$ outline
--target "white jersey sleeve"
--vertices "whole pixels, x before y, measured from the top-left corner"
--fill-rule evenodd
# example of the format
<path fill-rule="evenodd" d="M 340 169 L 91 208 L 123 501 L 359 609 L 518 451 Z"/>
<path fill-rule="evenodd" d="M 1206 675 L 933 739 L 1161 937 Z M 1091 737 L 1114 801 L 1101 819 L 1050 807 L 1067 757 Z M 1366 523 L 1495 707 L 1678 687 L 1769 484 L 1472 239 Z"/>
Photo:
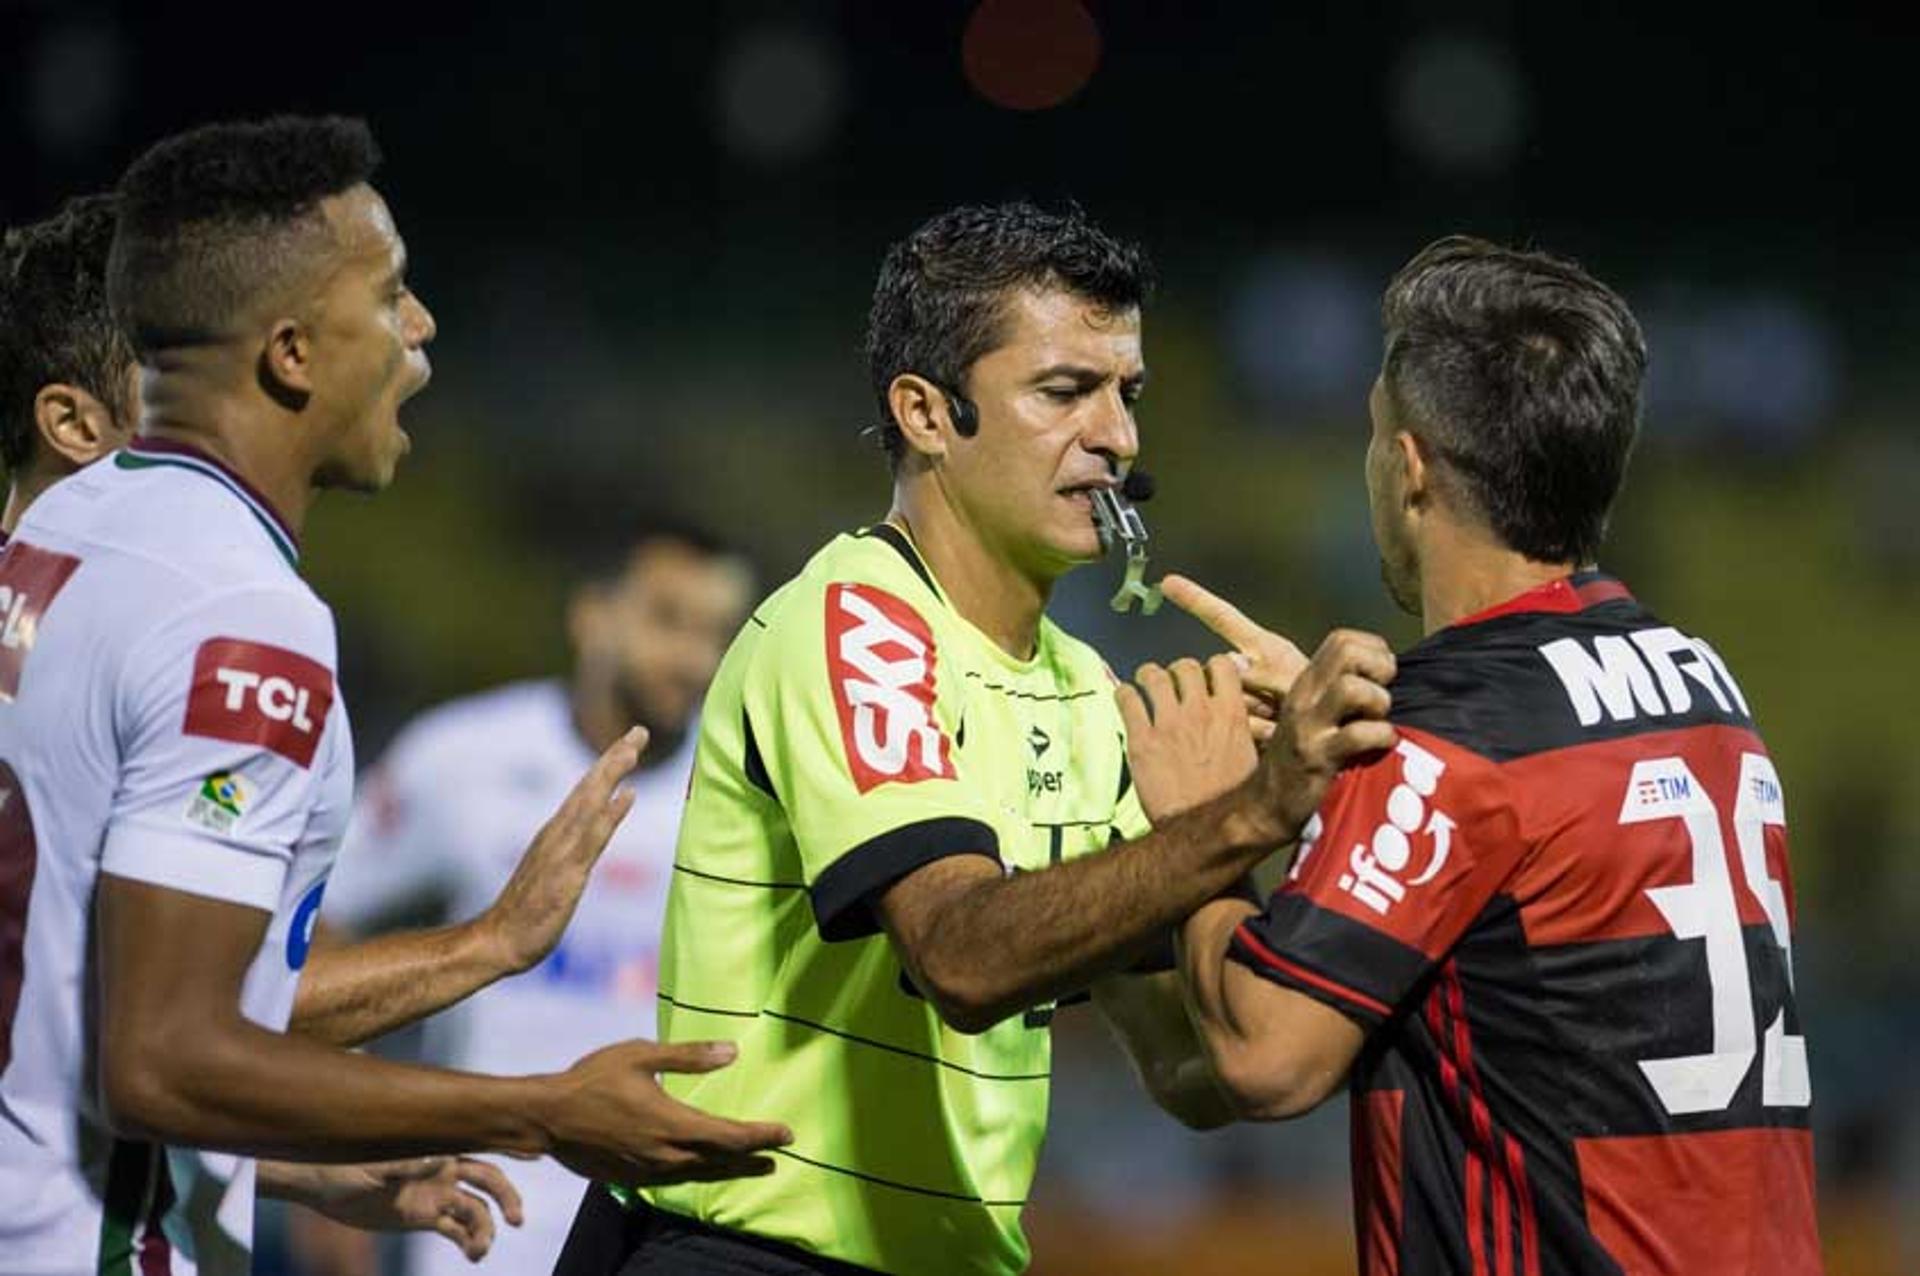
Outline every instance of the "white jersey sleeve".
<path fill-rule="evenodd" d="M 121 750 L 118 785 L 108 817 L 101 867 L 109 874 L 271 911 L 280 900 L 288 867 L 315 810 L 328 754 L 321 749 L 337 697 L 333 619 L 315 599 L 291 590 L 251 586 L 208 596 L 129 649 L 113 698 L 114 736 Z"/>

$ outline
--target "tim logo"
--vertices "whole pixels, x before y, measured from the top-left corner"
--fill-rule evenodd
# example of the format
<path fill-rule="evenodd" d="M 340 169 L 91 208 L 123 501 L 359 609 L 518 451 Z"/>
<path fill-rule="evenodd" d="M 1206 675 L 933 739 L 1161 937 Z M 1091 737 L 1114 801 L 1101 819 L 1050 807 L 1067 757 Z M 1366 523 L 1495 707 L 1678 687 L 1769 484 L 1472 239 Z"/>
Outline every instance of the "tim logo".
<path fill-rule="evenodd" d="M 1376 828 L 1369 843 L 1356 843 L 1349 856 L 1348 871 L 1339 876 L 1338 887 L 1382 917 L 1404 898 L 1410 888 L 1424 885 L 1437 877 L 1449 860 L 1454 821 L 1439 809 L 1428 811 L 1427 800 L 1433 795 L 1446 766 L 1442 760 L 1404 737 L 1395 747 L 1401 766 L 1401 780 L 1387 797 L 1386 820 Z M 1429 839 L 1427 861 L 1416 876 L 1402 880 L 1413 864 L 1415 838 Z"/>
<path fill-rule="evenodd" d="M 936 650 L 928 625 L 909 605 L 887 592 L 865 585 L 838 582 L 829 586 L 826 598 L 826 637 L 828 670 L 850 770 L 861 793 L 886 782 L 908 783 L 954 776 L 949 740 L 934 718 Z"/>
<path fill-rule="evenodd" d="M 79 565 L 80 559 L 46 550 L 15 540 L 0 555 L 0 702 L 11 702 L 17 693 L 25 660 L 33 646 L 42 614 Z"/>
<path fill-rule="evenodd" d="M 311 766 L 334 695 L 332 675 L 324 665 L 285 649 L 232 638 L 218 638 L 203 642 L 196 656 L 184 730 L 188 734 L 265 747 L 304 768 Z"/>

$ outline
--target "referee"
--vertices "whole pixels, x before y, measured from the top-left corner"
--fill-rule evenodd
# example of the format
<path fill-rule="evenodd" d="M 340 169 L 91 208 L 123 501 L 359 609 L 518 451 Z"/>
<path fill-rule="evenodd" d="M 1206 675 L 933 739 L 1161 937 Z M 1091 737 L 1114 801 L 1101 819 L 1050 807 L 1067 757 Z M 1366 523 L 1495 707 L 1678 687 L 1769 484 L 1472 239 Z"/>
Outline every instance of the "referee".
<path fill-rule="evenodd" d="M 1336 634 L 1301 676 L 1257 771 L 1236 664 L 1183 662 L 1118 695 L 1101 659 L 1044 615 L 1054 581 L 1099 554 L 1090 493 L 1118 483 L 1139 446 L 1132 408 L 1145 382 L 1140 311 L 1148 286 L 1142 255 L 1083 219 L 1019 205 L 958 208 L 931 219 L 886 255 L 874 297 L 867 348 L 894 484 L 886 521 L 832 541 L 754 613 L 724 659 L 706 704 L 663 935 L 660 1028 L 667 1041 L 723 1035 L 740 1043 L 737 1066 L 704 1078 L 665 1080 L 674 1095 L 719 1114 L 751 1111 L 794 1130 L 773 1175 L 634 1193 L 591 1187 L 557 1271 L 570 1275 L 749 1272 L 1019 1273 L 1030 1254 L 1019 1222 L 1047 1119 L 1052 1005 L 1086 988 L 1120 1032 L 1156 1100 L 1193 1126 L 1228 1116 L 1190 1033 L 1172 974 L 1130 975 L 1155 938 L 1295 835 L 1343 759 L 1393 739 L 1382 721 L 1393 658 L 1378 638 Z M 1153 785 L 1136 787 L 1126 762 L 1129 729 L 1137 752 L 1157 759 Z"/>

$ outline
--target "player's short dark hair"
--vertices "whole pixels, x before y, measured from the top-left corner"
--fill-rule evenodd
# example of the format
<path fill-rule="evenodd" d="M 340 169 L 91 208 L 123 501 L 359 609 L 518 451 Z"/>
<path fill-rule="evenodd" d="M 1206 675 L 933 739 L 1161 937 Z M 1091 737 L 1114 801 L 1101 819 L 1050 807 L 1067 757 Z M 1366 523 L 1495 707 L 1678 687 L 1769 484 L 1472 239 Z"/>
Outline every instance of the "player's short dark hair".
<path fill-rule="evenodd" d="M 574 538 L 581 547 L 576 557 L 580 564 L 578 579 L 581 585 L 606 587 L 618 584 L 641 550 L 666 544 L 690 550 L 704 558 L 748 560 L 744 552 L 707 525 L 668 511 L 651 510 L 644 512 L 586 519 Z"/>
<path fill-rule="evenodd" d="M 96 397 L 121 422 L 130 412 L 127 371 L 134 354 L 111 317 L 106 295 L 107 262 L 115 228 L 116 200 L 108 193 L 73 198 L 49 219 L 7 231 L 0 243 L 0 463 L 12 473 L 31 461 L 37 434 L 33 407 L 38 390 L 54 382 L 72 385 Z"/>
<path fill-rule="evenodd" d="M 1640 327 L 1622 297 L 1570 260 L 1455 235 L 1429 244 L 1393 277 L 1383 296 L 1385 348 L 1382 381 L 1398 421 L 1428 445 L 1458 492 L 1508 546 L 1536 561 L 1588 563 L 1597 555 L 1637 432 L 1647 351 Z"/>
<path fill-rule="evenodd" d="M 302 279 L 314 247 L 332 242 L 318 204 L 369 180 L 379 163 L 380 153 L 367 125 L 357 118 L 284 116 L 261 121 L 211 124 L 164 139 L 135 160 L 119 182 L 120 223 L 109 274 L 109 293 L 115 317 L 142 358 L 157 350 L 222 339 L 262 295 Z"/>
<path fill-rule="evenodd" d="M 1004 303 L 1015 288 L 1065 290 L 1112 313 L 1140 308 L 1152 290 L 1151 268 L 1141 248 L 1104 232 L 1075 207 L 1056 214 L 1025 202 L 955 207 L 932 218 L 889 249 L 882 263 L 871 306 L 866 346 L 871 383 L 881 415 L 880 438 L 892 462 L 898 464 L 905 443 L 888 401 L 888 388 L 900 374 L 916 372 L 953 393 L 963 393 L 965 376 L 974 362 L 1003 340 Z"/>

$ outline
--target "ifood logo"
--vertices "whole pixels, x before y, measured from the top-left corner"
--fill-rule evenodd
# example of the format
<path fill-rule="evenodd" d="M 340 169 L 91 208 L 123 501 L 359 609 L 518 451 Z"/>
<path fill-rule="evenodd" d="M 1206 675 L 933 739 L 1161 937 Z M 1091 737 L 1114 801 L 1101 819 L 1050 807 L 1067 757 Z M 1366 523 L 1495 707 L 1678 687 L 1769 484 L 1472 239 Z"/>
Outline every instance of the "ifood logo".
<path fill-rule="evenodd" d="M 334 694 L 332 675 L 323 664 L 282 648 L 230 638 L 216 638 L 203 643 L 197 652 L 184 730 L 188 734 L 263 746 L 304 768 L 310 766 L 321 737 Z"/>
<path fill-rule="evenodd" d="M 913 608 L 893 595 L 866 585 L 836 583 L 829 586 L 826 599 L 826 634 L 828 669 L 850 771 L 861 793 L 885 782 L 907 783 L 953 776 L 949 741 L 934 718 L 936 647 L 929 627 Z"/>
<path fill-rule="evenodd" d="M 1356 843 L 1349 856 L 1348 871 L 1340 876 L 1337 886 L 1383 917 L 1412 889 L 1435 879 L 1449 860 L 1454 821 L 1439 809 L 1428 810 L 1427 800 L 1432 797 L 1446 768 L 1444 761 L 1403 737 L 1394 750 L 1400 759 L 1401 779 L 1388 796 L 1385 820 L 1377 827 L 1368 843 Z M 1426 861 L 1416 876 L 1402 880 L 1413 864 L 1416 838 L 1427 840 Z"/>

